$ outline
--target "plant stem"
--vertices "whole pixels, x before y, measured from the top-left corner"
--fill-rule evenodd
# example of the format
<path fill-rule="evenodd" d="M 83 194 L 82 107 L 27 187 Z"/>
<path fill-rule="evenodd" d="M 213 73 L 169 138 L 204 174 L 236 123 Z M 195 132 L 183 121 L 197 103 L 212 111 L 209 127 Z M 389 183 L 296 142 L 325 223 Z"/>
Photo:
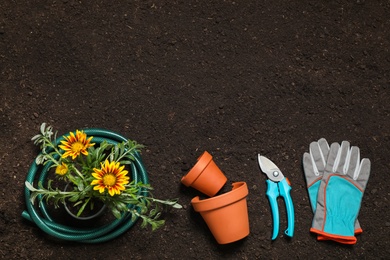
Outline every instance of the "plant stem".
<path fill-rule="evenodd" d="M 74 167 L 73 163 L 71 166 L 72 170 L 74 170 L 74 171 L 84 182 L 85 179 L 81 172 L 75 167 Z"/>

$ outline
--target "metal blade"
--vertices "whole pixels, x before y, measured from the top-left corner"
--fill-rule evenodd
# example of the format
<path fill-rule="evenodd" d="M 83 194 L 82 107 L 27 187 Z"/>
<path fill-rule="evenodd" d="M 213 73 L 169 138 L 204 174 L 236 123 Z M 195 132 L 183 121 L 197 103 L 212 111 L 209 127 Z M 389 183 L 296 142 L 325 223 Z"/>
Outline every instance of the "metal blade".
<path fill-rule="evenodd" d="M 281 181 L 284 177 L 284 176 L 280 170 L 272 161 L 265 157 L 258 154 L 258 162 L 261 169 L 267 176 L 269 179 L 275 182 L 277 182 Z"/>

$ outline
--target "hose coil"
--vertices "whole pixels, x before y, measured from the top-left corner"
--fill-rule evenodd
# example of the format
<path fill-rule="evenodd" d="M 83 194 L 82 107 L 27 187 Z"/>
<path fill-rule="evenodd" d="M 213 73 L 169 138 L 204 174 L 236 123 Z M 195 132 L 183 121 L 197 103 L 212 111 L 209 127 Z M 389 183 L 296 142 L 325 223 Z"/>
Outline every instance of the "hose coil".
<path fill-rule="evenodd" d="M 33 206 L 30 200 L 30 190 L 25 186 L 24 194 L 27 209 L 22 213 L 22 217 L 33 222 L 42 230 L 46 233 L 52 236 L 63 240 L 87 243 L 101 243 L 115 238 L 122 234 L 133 226 L 138 217 L 133 221 L 131 219 L 133 215 L 129 212 L 124 213 L 120 219 L 116 219 L 110 223 L 96 228 L 77 228 L 60 224 L 55 222 L 48 212 L 45 202 L 41 200 L 39 208 Z M 128 140 L 120 135 L 111 131 L 96 128 L 82 130 L 89 136 L 93 136 L 92 141 L 99 144 L 104 141 L 114 145 Z M 135 161 L 130 165 L 132 178 L 136 182 L 142 182 L 145 184 L 149 184 L 148 176 L 139 153 L 135 151 L 134 155 Z M 48 162 L 44 167 L 39 167 L 34 160 L 33 164 L 30 167 L 26 179 L 27 182 L 32 183 L 37 178 L 42 183 L 46 180 L 49 169 L 52 163 Z M 57 146 L 64 137 L 59 137 L 54 141 Z M 141 190 L 139 191 L 144 193 L 147 191 Z"/>

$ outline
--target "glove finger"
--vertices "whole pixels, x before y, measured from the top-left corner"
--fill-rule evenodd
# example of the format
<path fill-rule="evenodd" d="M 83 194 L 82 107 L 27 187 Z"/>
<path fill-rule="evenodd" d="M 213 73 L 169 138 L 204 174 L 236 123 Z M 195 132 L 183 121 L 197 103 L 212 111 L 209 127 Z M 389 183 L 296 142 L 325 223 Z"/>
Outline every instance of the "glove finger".
<path fill-rule="evenodd" d="M 347 161 L 349 157 L 350 149 L 350 143 L 347 141 L 342 141 L 341 145 L 341 149 L 340 147 L 336 160 L 336 161 L 333 167 L 334 171 L 332 172 L 342 174 L 346 174 L 345 170 L 345 166 Z"/>
<path fill-rule="evenodd" d="M 371 166 L 371 162 L 368 158 L 364 158 L 361 162 L 357 172 L 357 178 L 356 180 L 358 184 L 362 187 L 363 191 L 365 190 L 370 174 Z"/>
<path fill-rule="evenodd" d="M 306 152 L 303 157 L 303 162 L 304 172 L 306 180 L 307 186 L 310 187 L 317 178 L 318 180 L 318 170 L 316 174 L 315 166 L 313 163 L 313 162 L 312 158 L 310 154 Z"/>
<path fill-rule="evenodd" d="M 325 159 L 324 166 L 325 167 L 329 152 L 330 148 L 328 143 L 325 138 L 322 138 L 318 140 L 318 144 L 320 148 L 324 158 Z"/>
<path fill-rule="evenodd" d="M 318 184 L 322 177 L 322 174 L 320 177 L 317 173 L 316 175 L 314 170 L 315 166 L 313 163 L 313 161 L 312 157 L 309 153 L 305 152 L 303 156 L 303 161 L 304 173 L 306 181 L 309 198 L 311 207 L 313 212 L 315 212 L 316 208 L 318 189 Z"/>
<path fill-rule="evenodd" d="M 344 170 L 349 177 L 354 180 L 356 180 L 358 176 L 358 170 L 360 163 L 360 149 L 356 146 L 352 146 L 350 150 L 349 157 L 347 163 L 344 165 L 346 166 Z"/>
<path fill-rule="evenodd" d="M 333 169 L 333 167 L 335 163 L 339 149 L 340 149 L 340 147 L 339 143 L 335 143 L 337 142 L 333 143 L 332 142 L 329 152 L 327 162 L 325 169 L 325 173 L 330 173 L 334 172 Z"/>
<path fill-rule="evenodd" d="M 312 142 L 310 145 L 310 154 L 312 159 L 312 163 L 314 171 L 314 174 L 317 176 L 322 176 L 325 168 L 326 163 L 326 159 L 323 153 L 319 142 Z"/>

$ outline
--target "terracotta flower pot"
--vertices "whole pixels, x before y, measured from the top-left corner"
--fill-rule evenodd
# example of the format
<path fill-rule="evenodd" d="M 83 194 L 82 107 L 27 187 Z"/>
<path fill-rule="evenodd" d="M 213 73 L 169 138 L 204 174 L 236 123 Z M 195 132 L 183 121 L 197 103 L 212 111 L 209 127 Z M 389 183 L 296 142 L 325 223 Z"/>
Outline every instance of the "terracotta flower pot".
<path fill-rule="evenodd" d="M 205 221 L 216 240 L 220 244 L 227 244 L 241 239 L 249 235 L 249 222 L 246 198 L 248 194 L 247 184 L 244 182 L 237 182 L 232 184 L 232 191 L 226 193 L 215 197 L 203 200 L 200 200 L 198 196 L 192 199 L 191 203 L 195 211 L 199 212 Z"/>
<path fill-rule="evenodd" d="M 211 197 L 215 195 L 223 186 L 226 183 L 227 179 L 226 177 L 212 159 L 212 157 L 206 150 L 198 159 L 197 163 L 193 167 L 188 173 L 188 174 L 182 177 L 181 181 L 185 186 L 190 187 L 190 186 L 207 195 Z"/>

